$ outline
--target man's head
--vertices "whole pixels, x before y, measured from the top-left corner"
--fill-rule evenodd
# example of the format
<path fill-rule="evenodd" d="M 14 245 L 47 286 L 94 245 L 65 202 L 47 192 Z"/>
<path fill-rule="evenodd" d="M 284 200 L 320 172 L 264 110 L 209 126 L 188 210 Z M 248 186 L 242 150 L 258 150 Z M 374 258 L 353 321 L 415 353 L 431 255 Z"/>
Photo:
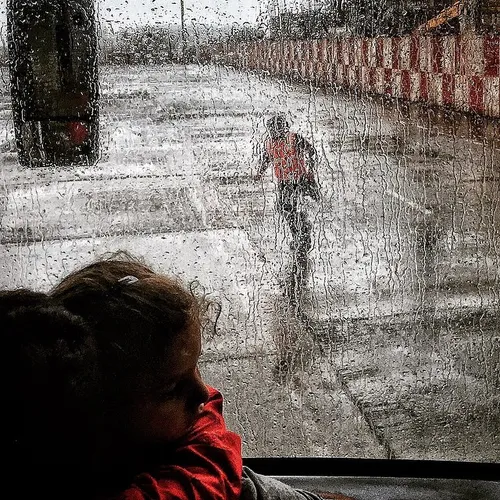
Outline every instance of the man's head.
<path fill-rule="evenodd" d="M 276 139 L 284 137 L 289 131 L 290 126 L 284 114 L 278 114 L 273 116 L 266 121 L 266 127 L 268 131 L 271 138 Z"/>

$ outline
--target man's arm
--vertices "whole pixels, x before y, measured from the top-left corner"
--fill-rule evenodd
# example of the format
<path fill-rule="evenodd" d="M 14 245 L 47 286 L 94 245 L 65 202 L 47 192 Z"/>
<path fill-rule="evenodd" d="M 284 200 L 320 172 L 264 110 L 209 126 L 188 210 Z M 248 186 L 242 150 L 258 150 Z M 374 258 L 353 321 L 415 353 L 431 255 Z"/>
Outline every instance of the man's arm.
<path fill-rule="evenodd" d="M 299 134 L 297 134 L 297 147 L 298 151 L 302 153 L 306 162 L 308 172 L 311 179 L 316 179 L 316 164 L 317 154 L 315 149 L 313 145 L 302 136 Z"/>
<path fill-rule="evenodd" d="M 257 172 L 255 176 L 255 180 L 261 180 L 263 176 L 264 173 L 268 167 L 271 161 L 271 159 L 267 151 L 266 143 L 264 143 L 264 145 L 261 152 L 260 152 Z"/>

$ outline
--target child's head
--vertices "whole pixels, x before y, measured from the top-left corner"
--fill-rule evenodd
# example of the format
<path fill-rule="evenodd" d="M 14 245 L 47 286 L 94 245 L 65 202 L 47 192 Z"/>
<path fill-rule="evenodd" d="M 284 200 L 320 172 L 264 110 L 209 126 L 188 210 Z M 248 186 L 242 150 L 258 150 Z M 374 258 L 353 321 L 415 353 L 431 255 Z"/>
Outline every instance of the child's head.
<path fill-rule="evenodd" d="M 54 464 L 63 465 L 70 471 L 84 471 L 103 449 L 112 449 L 115 442 L 125 447 L 171 442 L 185 435 L 199 414 L 209 395 L 197 368 L 201 340 L 199 300 L 175 279 L 156 274 L 146 266 L 132 259 L 116 257 L 91 264 L 65 278 L 48 294 L 22 290 L 0 292 L 0 319 L 4 328 L 3 385 L 4 407 L 9 408 L 8 431 L 4 436 L 4 448 L 13 459 L 10 467 L 15 471 L 18 464 L 41 466 L 40 475 Z M 108 439 L 106 446 L 101 443 L 103 435 Z"/>
<path fill-rule="evenodd" d="M 143 264 L 125 255 L 125 259 L 116 257 L 91 264 L 71 274 L 60 282 L 48 295 L 71 313 L 81 318 L 92 331 L 100 357 L 104 403 L 113 429 L 140 443 L 175 440 L 184 435 L 195 420 L 208 396 L 207 388 L 202 381 L 197 366 L 201 348 L 200 307 L 199 300 L 176 279 L 157 274 Z"/>
<path fill-rule="evenodd" d="M 28 470 L 32 482 L 25 486 L 27 491 L 32 483 L 40 485 L 50 477 L 45 472 L 57 470 L 63 481 L 66 476 L 71 474 L 81 479 L 87 476 L 86 471 L 92 467 L 95 439 L 95 417 L 98 413 L 100 380 L 98 366 L 98 358 L 92 335 L 82 320 L 53 302 L 43 293 L 21 289 L 0 292 L 0 321 L 2 325 L 2 393 L 4 413 L 4 431 L 2 435 L 2 448 L 8 457 L 7 473 L 15 483 L 16 479 L 22 480 Z"/>
<path fill-rule="evenodd" d="M 289 123 L 284 114 L 278 114 L 273 116 L 266 121 L 266 127 L 268 131 L 271 138 L 275 139 L 283 137 L 289 131 L 290 127 Z"/>

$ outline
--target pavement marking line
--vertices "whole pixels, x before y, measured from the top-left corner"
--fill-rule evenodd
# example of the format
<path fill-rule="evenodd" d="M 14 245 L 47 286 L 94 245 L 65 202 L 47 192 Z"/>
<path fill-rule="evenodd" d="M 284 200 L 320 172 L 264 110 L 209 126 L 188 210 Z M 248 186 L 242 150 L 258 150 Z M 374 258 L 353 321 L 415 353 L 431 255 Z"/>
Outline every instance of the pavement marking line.
<path fill-rule="evenodd" d="M 398 193 L 394 191 L 387 191 L 388 195 L 389 194 L 395 198 L 405 203 L 411 208 L 420 212 L 426 215 L 432 215 L 432 210 L 426 208 L 419 204 L 405 198 Z"/>

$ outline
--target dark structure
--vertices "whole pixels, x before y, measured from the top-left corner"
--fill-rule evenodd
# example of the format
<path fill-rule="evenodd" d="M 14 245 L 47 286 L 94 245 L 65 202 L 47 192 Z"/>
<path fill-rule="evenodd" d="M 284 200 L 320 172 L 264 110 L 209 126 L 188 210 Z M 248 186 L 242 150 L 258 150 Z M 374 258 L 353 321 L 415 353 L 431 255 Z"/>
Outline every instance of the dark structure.
<path fill-rule="evenodd" d="M 300 10 L 280 9 L 276 5 L 270 10 L 269 31 L 270 37 L 274 39 L 304 39 L 325 38 L 337 31 L 346 32 L 355 36 L 373 37 L 380 36 L 400 36 L 407 35 L 424 26 L 430 21 L 445 17 L 445 21 L 432 29 L 433 34 L 442 35 L 470 31 L 478 33 L 500 33 L 500 0 L 324 0 L 309 3 Z M 457 12 L 457 16 L 448 16 L 448 12 Z"/>
<path fill-rule="evenodd" d="M 325 0 L 321 2 L 314 2 L 299 10 L 281 10 L 277 7 L 271 9 L 269 24 L 270 37 L 274 39 L 310 39 L 327 37 L 339 30 L 357 36 L 398 36 L 407 35 L 454 4 L 457 0 Z M 461 19 L 450 20 L 439 29 L 440 34 L 447 34 L 459 31 L 465 22 L 469 24 L 473 23 L 477 31 L 492 31 L 491 27 L 498 23 L 500 11 L 498 0 L 468 0 L 459 8 L 464 14 Z"/>
<path fill-rule="evenodd" d="M 436 15 L 442 10 L 453 2 L 442 0 L 409 0 L 405 1 L 389 0 L 351 0 L 346 7 L 347 28 L 352 34 L 362 36 L 396 36 L 407 35 L 420 25 Z"/>
<path fill-rule="evenodd" d="M 24 166 L 35 166 L 81 164 L 91 164 L 97 162 L 98 150 L 98 84 L 97 61 L 97 33 L 93 0 L 80 0 L 69 2 L 62 0 L 9 0 L 7 6 L 9 63 L 14 124 L 19 161 Z"/>
<path fill-rule="evenodd" d="M 424 24 L 418 27 L 418 31 L 439 35 L 440 34 L 474 33 L 481 34 L 496 34 L 500 33 L 500 0 L 456 0 L 449 6 L 441 11 L 434 17 L 430 19 Z"/>
<path fill-rule="evenodd" d="M 483 33 L 487 33 L 496 34 L 500 33 L 500 0 L 476 0 L 473 4 L 475 3 L 476 13 L 472 12 L 473 19 L 476 23 L 476 31 Z"/>

